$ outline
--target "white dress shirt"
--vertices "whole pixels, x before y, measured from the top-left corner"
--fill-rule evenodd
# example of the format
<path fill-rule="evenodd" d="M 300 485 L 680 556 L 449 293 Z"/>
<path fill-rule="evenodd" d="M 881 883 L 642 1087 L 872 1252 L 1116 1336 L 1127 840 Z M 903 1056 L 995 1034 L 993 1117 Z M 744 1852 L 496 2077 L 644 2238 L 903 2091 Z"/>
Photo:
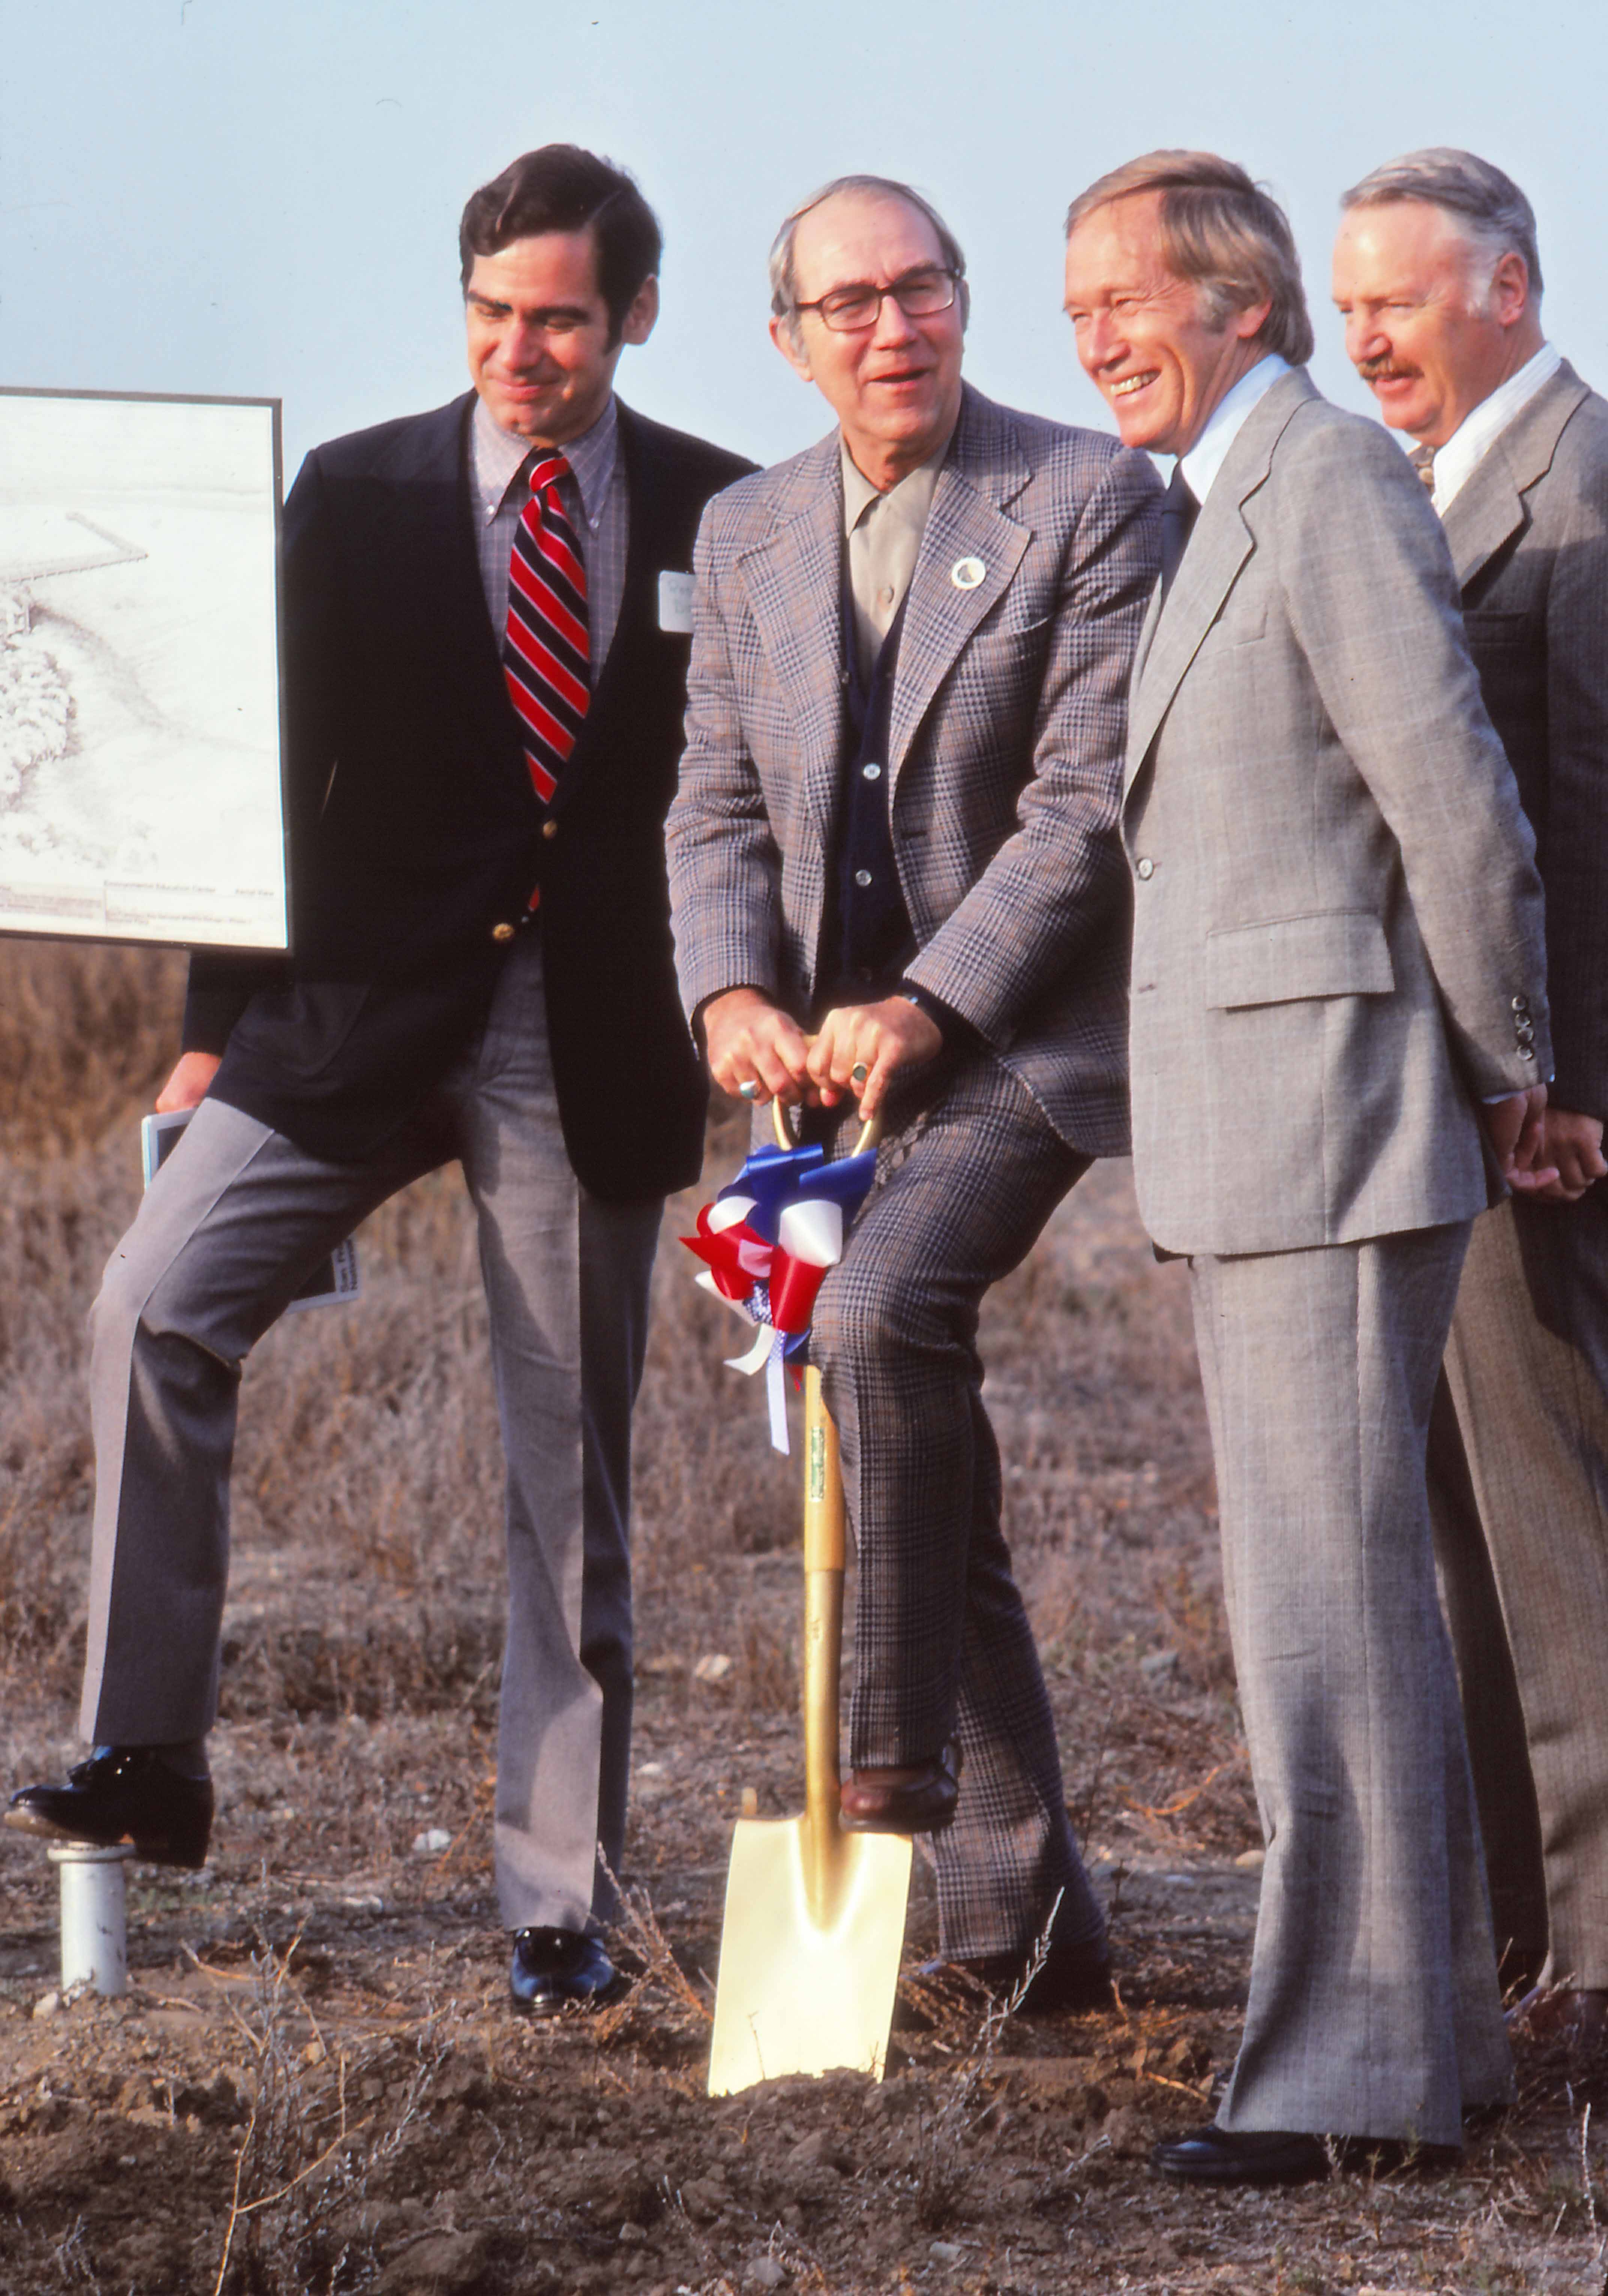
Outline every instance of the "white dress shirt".
<path fill-rule="evenodd" d="M 1547 341 L 1524 365 L 1480 403 L 1433 455 L 1433 507 L 1442 515 L 1497 439 L 1562 365 L 1562 354 Z M 1404 435 L 1402 443 L 1410 452 L 1413 442 Z"/>
<path fill-rule="evenodd" d="M 1269 354 L 1242 376 L 1214 409 L 1197 443 L 1180 460 L 1181 473 L 1197 504 L 1202 504 L 1245 421 L 1264 396 L 1291 367 L 1278 354 Z"/>

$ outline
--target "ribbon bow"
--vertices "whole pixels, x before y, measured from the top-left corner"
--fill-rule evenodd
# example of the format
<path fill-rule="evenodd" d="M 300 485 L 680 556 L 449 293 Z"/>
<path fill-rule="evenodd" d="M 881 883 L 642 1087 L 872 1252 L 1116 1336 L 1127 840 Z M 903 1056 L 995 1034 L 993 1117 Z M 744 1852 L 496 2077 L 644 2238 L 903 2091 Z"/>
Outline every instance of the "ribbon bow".
<path fill-rule="evenodd" d="M 876 1166 L 874 1147 L 829 1164 L 819 1144 L 786 1149 L 765 1145 L 753 1151 L 734 1179 L 697 1214 L 697 1234 L 680 1239 L 707 1267 L 696 1281 L 760 1329 L 753 1348 L 727 1365 L 749 1375 L 766 1371 L 772 1445 L 783 1455 L 789 1451 L 783 1366 L 804 1354 L 816 1300 L 825 1272 L 841 1259 L 844 1233 L 871 1187 Z"/>

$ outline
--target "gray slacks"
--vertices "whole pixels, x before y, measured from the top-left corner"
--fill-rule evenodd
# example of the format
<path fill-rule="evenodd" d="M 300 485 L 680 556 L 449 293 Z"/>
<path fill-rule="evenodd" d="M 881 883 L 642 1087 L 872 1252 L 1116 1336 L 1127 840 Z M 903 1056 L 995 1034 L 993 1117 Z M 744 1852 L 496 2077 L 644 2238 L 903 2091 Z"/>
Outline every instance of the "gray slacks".
<path fill-rule="evenodd" d="M 1436 1596 L 1423 1464 L 1429 1415 L 1468 1230 L 1460 1225 L 1305 1251 L 1192 1261 L 1192 1297 L 1218 1472 L 1227 1604 L 1266 1855 L 1243 2038 L 1218 2120 L 1227 2128 L 1290 2130 L 1458 2144 L 1463 2110 L 1505 2097 L 1511 2078 L 1473 1804 L 1450 1650 Z"/>
<path fill-rule="evenodd" d="M 1600 1185 L 1573 1207 L 1508 1200 L 1476 1222 L 1454 1318 L 1430 1455 L 1437 1551 L 1458 1663 L 1498 1940 L 1551 1982 L 1608 1988 L 1608 1200 Z"/>
<path fill-rule="evenodd" d="M 538 942 L 520 942 L 501 975 L 483 1030 L 405 1130 L 361 1164 L 324 1162 L 227 1103 L 203 1101 L 110 1262 L 92 1316 L 91 1399 L 96 1486 L 82 1730 L 96 1743 L 165 1744 L 204 1736 L 217 1715 L 220 1634 L 228 1561 L 228 1490 L 242 1360 L 332 1245 L 389 1195 L 441 1162 L 460 1158 L 475 1209 L 506 1474 L 507 1628 L 500 1709 L 494 1849 L 504 1924 L 578 1927 L 612 1910 L 596 1849 L 619 1870 L 628 1784 L 632 1678 L 628 1522 L 630 1417 L 644 1362 L 649 1282 L 661 1207 L 602 1203 L 582 1190 L 568 1161 L 548 1056 Z"/>
<path fill-rule="evenodd" d="M 1033 1638 L 1001 1528 L 1002 1488 L 998 1447 L 983 1403 L 976 1327 L 984 1291 L 1019 1264 L 1088 1160 L 1069 1149 L 1022 1085 L 989 1056 L 965 1060 L 913 1120 L 895 1100 L 875 1185 L 817 1300 L 810 1346 L 841 1439 L 847 1506 L 858 1556 L 855 1681 L 850 1710 L 850 1759 L 855 1767 L 921 1762 L 957 1739 L 964 1764 L 955 1823 L 933 1840 L 942 1953 L 952 1958 L 1025 1951 L 1062 1892 L 1056 1939 L 1097 1944 L 1104 1931 L 1068 1821 L 1053 1718 Z"/>

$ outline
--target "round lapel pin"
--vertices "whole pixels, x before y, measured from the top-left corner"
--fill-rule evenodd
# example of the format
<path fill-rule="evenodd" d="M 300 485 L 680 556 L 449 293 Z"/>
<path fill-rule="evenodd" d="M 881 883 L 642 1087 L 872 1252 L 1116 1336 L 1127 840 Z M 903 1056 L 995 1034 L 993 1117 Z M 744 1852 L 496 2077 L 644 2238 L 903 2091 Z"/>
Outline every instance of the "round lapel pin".
<path fill-rule="evenodd" d="M 951 570 L 950 578 L 953 586 L 963 591 L 974 589 L 984 581 L 987 570 L 982 561 L 975 557 L 965 557 L 956 562 Z"/>

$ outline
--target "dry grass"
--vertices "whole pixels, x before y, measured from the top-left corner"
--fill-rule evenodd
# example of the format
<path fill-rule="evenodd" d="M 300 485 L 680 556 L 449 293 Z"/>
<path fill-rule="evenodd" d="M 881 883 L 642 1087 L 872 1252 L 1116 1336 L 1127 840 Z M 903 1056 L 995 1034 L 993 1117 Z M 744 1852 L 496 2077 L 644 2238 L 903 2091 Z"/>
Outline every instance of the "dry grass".
<path fill-rule="evenodd" d="M 173 1062 L 182 1007 L 186 960 L 172 951 L 12 939 L 0 939 L 0 1073 L 7 1086 L 0 1105 L 0 1152 L 8 1157 L 70 1152 L 99 1143 L 132 1106 L 144 1105 Z"/>
<path fill-rule="evenodd" d="M 730 1820 L 747 1790 L 768 1815 L 798 1808 L 795 1468 L 768 1452 L 759 1397 L 719 1367 L 736 1329 L 666 1244 L 636 1439 L 639 1721 L 622 1957 L 640 1979 L 620 2012 L 552 2030 L 512 2022 L 489 1875 L 493 1727 L 501 1633 L 500 1464 L 470 1215 L 455 1173 L 408 1190 L 365 1229 L 363 1302 L 290 1320 L 256 1350 L 242 1408 L 215 1858 L 201 1877 L 135 1873 L 131 1905 L 135 1993 L 34 2016 L 54 1951 L 50 1877 L 15 1843 L 0 1863 L 0 2296 L 68 2288 L 135 2296 L 450 2296 L 640 2288 L 645 2296 L 740 2296 L 771 2283 L 828 2296 L 945 2287 L 980 2296 L 1198 2291 L 1602 2292 L 1602 2146 L 1586 2115 L 1600 2072 L 1530 2049 L 1520 2113 L 1449 2180 L 1342 2178 L 1303 2194 L 1209 2200 L 1161 2189 L 1144 2169 L 1149 2142 L 1204 2112 L 1235 2044 L 1255 1880 L 1232 1864 L 1256 1840 L 1218 1594 L 1213 1496 L 1181 1269 L 1156 1267 L 1135 1222 L 1125 1168 L 1099 1167 L 986 1311 L 982 1343 L 1008 1476 L 1008 1526 L 1045 1653 L 1073 1807 L 1113 1907 L 1124 2011 L 1028 2025 L 939 1997 L 911 1973 L 884 2088 L 846 2075 L 708 2102 L 701 2070 Z M 0 1679 L 12 1775 L 54 1767 L 71 1750 L 92 1472 L 83 1409 L 83 1320 L 101 1265 L 137 1201 L 136 1116 L 170 1060 L 182 967 L 166 955 L 0 941 Z M 713 1128 L 707 1185 L 735 1166 L 743 1128 L 733 1111 Z M 932 1945 L 931 1884 L 919 1863 L 908 1942 L 915 1958 Z"/>

